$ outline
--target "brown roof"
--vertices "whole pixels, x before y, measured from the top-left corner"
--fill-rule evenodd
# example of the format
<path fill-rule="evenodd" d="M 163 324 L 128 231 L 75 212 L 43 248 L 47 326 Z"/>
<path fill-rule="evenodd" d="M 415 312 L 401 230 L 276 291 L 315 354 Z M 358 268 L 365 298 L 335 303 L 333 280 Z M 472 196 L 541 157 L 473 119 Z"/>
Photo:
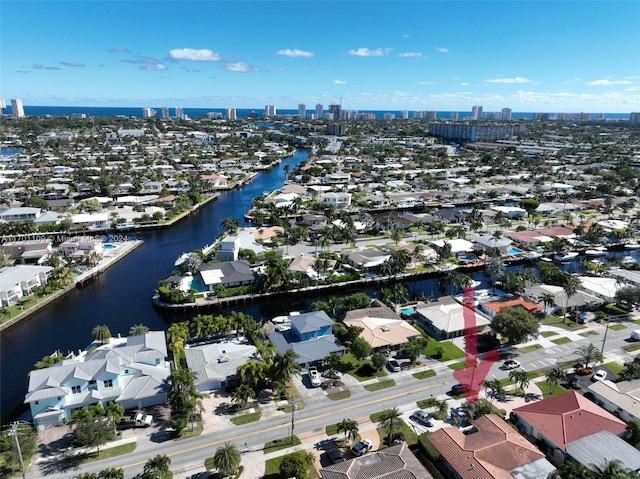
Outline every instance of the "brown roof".
<path fill-rule="evenodd" d="M 497 313 L 503 308 L 519 307 L 523 308 L 529 312 L 534 312 L 541 311 L 545 308 L 537 304 L 526 300 L 521 297 L 518 298 L 504 301 L 497 301 L 487 302 L 483 303 L 483 306 Z"/>
<path fill-rule="evenodd" d="M 544 454 L 537 449 L 502 419 L 496 415 L 492 414 L 478 418 L 473 423 L 477 432 L 466 435 L 457 428 L 442 428 L 429 435 L 428 439 L 438 450 L 446 462 L 464 479 L 509 479 L 513 477 L 509 471 L 544 458 Z"/>
<path fill-rule="evenodd" d="M 433 479 L 433 477 L 413 454 L 404 443 L 369 454 L 329 466 L 320 470 L 322 479 Z"/>
<path fill-rule="evenodd" d="M 570 391 L 564 394 L 528 404 L 514 409 L 515 413 L 547 438 L 551 442 L 564 451 L 568 443 L 603 430 L 608 430 L 619 436 L 626 431 L 626 424 L 621 420 L 617 418 L 610 413 L 574 391 Z"/>

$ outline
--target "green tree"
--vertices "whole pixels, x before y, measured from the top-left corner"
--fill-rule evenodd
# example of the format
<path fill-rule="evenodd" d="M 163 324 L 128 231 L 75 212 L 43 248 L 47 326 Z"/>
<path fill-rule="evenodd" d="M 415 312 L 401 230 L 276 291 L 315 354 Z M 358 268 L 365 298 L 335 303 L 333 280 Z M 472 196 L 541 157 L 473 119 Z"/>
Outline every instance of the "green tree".
<path fill-rule="evenodd" d="M 357 360 L 362 360 L 371 354 L 372 347 L 364 338 L 360 337 L 356 337 L 352 342 L 349 348 L 351 352 Z"/>
<path fill-rule="evenodd" d="M 242 382 L 251 386 L 255 390 L 262 381 L 263 383 L 268 376 L 270 368 L 268 364 L 260 360 L 250 359 L 245 363 L 237 367 L 236 374 L 242 381 Z"/>
<path fill-rule="evenodd" d="M 148 459 L 144 466 L 144 473 L 147 478 L 152 479 L 164 479 L 169 477 L 171 460 L 167 455 L 157 455 L 149 460 Z"/>
<path fill-rule="evenodd" d="M 583 367 L 589 369 L 592 362 L 595 367 L 595 362 L 601 360 L 602 356 L 601 351 L 595 346 L 591 343 L 578 347 L 574 352 L 574 354 L 579 355 L 581 363 L 585 366 Z"/>
<path fill-rule="evenodd" d="M 103 344 L 109 341 L 111 337 L 111 333 L 107 325 L 95 325 L 91 332 L 93 340 L 99 342 Z"/>
<path fill-rule="evenodd" d="M 510 371 L 509 375 L 509 379 L 513 381 L 516 385 L 517 389 L 521 389 L 524 394 L 526 388 L 529 386 L 531 378 L 531 374 L 528 372 L 521 369 L 515 369 Z"/>
<path fill-rule="evenodd" d="M 132 336 L 143 335 L 149 332 L 149 328 L 146 326 L 142 324 L 135 324 L 130 327 L 129 334 L 129 336 Z"/>
<path fill-rule="evenodd" d="M 272 366 L 272 379 L 278 381 L 286 382 L 290 379 L 292 375 L 299 375 L 301 367 L 298 361 L 299 357 L 297 353 L 293 349 L 289 349 L 285 353 L 276 355 Z"/>
<path fill-rule="evenodd" d="M 390 447 L 393 443 L 394 434 L 399 428 L 402 423 L 401 414 L 397 407 L 393 408 L 385 409 L 381 414 L 379 420 L 379 426 L 387 431 L 387 446 Z"/>
<path fill-rule="evenodd" d="M 166 339 L 168 348 L 173 354 L 177 368 L 179 365 L 179 358 L 184 348 L 184 341 L 189 337 L 188 322 L 172 323 L 168 329 L 166 335 Z"/>
<path fill-rule="evenodd" d="M 121 419 L 124 414 L 125 410 L 122 406 L 112 401 L 110 401 L 105 409 L 106 417 L 112 422 L 113 428 L 114 437 L 117 436 L 117 431 L 116 427 L 117 423 Z"/>
<path fill-rule="evenodd" d="M 428 338 L 424 336 L 418 336 L 420 337 L 411 338 L 407 344 L 407 348 L 410 352 L 409 356 L 411 366 L 415 365 L 418 359 L 421 355 L 426 353 L 428 345 Z"/>
<path fill-rule="evenodd" d="M 547 382 L 552 385 L 552 389 L 551 394 L 555 394 L 555 387 L 560 383 L 566 380 L 566 372 L 560 367 L 558 366 L 546 372 L 545 374 Z"/>
<path fill-rule="evenodd" d="M 240 384 L 232 393 L 232 401 L 236 403 L 238 407 L 242 409 L 246 407 L 249 401 L 255 397 L 255 393 L 253 389 L 249 385 L 245 384 Z"/>
<path fill-rule="evenodd" d="M 240 453 L 236 445 L 229 442 L 226 442 L 217 449 L 213 457 L 213 463 L 223 477 L 227 477 L 236 474 L 240 465 L 241 461 Z"/>
<path fill-rule="evenodd" d="M 338 425 L 337 429 L 338 433 L 343 432 L 345 436 L 345 440 L 351 441 L 355 439 L 358 435 L 359 427 L 357 421 L 350 419 L 343 419 Z"/>
<path fill-rule="evenodd" d="M 284 478 L 290 478 L 294 477 L 297 479 L 307 479 L 308 471 L 314 460 L 313 454 L 302 451 L 298 451 L 284 456 L 279 467 L 280 476 Z"/>
<path fill-rule="evenodd" d="M 576 294 L 581 284 L 578 278 L 568 273 L 564 273 L 562 279 L 561 287 L 562 287 L 566 296 L 565 301 L 564 315 L 563 322 L 566 322 L 568 305 L 571 297 Z"/>
<path fill-rule="evenodd" d="M 537 336 L 539 331 L 539 322 L 534 316 L 524 309 L 518 308 L 502 308 L 491 321 L 490 327 L 496 333 L 507 339 L 508 344 L 512 345 L 521 343 Z"/>
<path fill-rule="evenodd" d="M 171 427 L 175 430 L 176 434 L 180 434 L 184 428 L 186 428 L 190 419 L 193 423 L 193 414 L 198 408 L 198 404 L 204 396 L 198 391 L 195 384 L 196 374 L 188 368 L 181 368 L 173 371 L 165 382 L 170 386 L 167 395 L 167 402 L 171 408 Z"/>
<path fill-rule="evenodd" d="M 380 353 L 381 352 L 377 352 L 371 355 L 371 361 L 374 367 L 377 371 L 381 371 L 387 363 L 387 359 L 384 354 Z"/>
<path fill-rule="evenodd" d="M 114 432 L 108 422 L 104 421 L 104 414 L 94 410 L 90 410 L 87 414 L 77 416 L 83 416 L 75 422 L 74 437 L 74 441 L 77 445 L 87 447 L 95 447 L 98 453 L 100 452 L 100 447 L 106 443 L 114 437 Z"/>
<path fill-rule="evenodd" d="M 11 477 L 15 476 L 15 472 L 20 470 L 20 462 L 15 445 L 14 431 L 17 439 L 19 443 L 23 462 L 25 466 L 30 463 L 30 459 L 36 451 L 37 447 L 37 432 L 28 424 L 19 423 L 14 426 L 16 428 L 7 428 L 0 432 L 0 477 Z"/>
<path fill-rule="evenodd" d="M 97 476 L 98 479 L 124 479 L 124 471 L 119 468 L 109 468 L 100 471 Z"/>

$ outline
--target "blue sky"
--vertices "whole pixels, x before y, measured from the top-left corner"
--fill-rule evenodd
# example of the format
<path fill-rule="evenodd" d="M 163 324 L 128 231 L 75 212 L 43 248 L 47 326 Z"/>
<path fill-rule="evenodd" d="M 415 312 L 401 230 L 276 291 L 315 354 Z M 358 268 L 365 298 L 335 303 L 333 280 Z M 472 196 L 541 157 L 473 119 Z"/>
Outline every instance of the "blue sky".
<path fill-rule="evenodd" d="M 138 1 L 54 1 L 2 0 L 0 7 L 0 97 L 21 97 L 25 105 L 129 106 L 227 108 L 261 108 L 270 103 L 281 109 L 291 109 L 304 102 L 310 111 L 316 103 L 342 102 L 345 110 L 440 110 L 469 111 L 476 103 L 493 112 L 507 106 L 517 111 L 580 112 L 625 112 L 640 111 L 640 2 L 636 1 L 365 1 Z"/>

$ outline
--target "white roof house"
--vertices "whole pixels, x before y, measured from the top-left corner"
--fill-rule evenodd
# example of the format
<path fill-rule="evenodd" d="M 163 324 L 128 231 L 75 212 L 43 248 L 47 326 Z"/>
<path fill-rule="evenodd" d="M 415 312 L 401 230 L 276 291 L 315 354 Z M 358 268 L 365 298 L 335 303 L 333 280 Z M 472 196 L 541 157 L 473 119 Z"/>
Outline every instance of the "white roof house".
<path fill-rule="evenodd" d="M 451 297 L 442 297 L 436 301 L 423 307 L 418 308 L 416 311 L 419 321 L 425 328 L 428 333 L 437 339 L 445 339 L 464 335 L 465 329 L 464 306 Z M 474 311 L 475 319 L 475 330 L 480 331 L 490 324 L 489 318 L 479 312 Z"/>
<path fill-rule="evenodd" d="M 581 289 L 586 291 L 607 301 L 613 301 L 618 289 L 623 287 L 624 285 L 619 282 L 616 278 L 596 277 L 586 276 L 579 276 L 578 278 L 581 284 Z"/>
<path fill-rule="evenodd" d="M 457 253 L 465 252 L 469 252 L 473 251 L 473 243 L 464 239 L 457 238 L 457 239 L 438 240 L 432 241 L 432 244 L 439 248 L 443 248 L 445 243 L 449 243 L 451 246 L 451 253 L 455 255 Z"/>
<path fill-rule="evenodd" d="M 27 265 L 19 265 L 17 266 L 0 268 L 0 306 L 4 307 L 16 304 L 21 297 L 29 295 L 35 287 L 46 285 L 49 275 L 54 269 L 49 266 Z"/>

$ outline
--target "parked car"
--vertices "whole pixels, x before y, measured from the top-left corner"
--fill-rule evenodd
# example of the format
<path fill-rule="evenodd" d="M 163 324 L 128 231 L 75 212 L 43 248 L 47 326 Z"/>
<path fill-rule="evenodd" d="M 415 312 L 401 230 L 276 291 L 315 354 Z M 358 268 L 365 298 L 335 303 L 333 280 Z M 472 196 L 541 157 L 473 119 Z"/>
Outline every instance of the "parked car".
<path fill-rule="evenodd" d="M 403 349 L 403 350 L 398 351 L 395 356 L 396 359 L 410 359 L 411 357 L 411 350 L 407 349 Z"/>
<path fill-rule="evenodd" d="M 510 359 L 506 361 L 503 364 L 504 369 L 510 370 L 519 368 L 522 365 L 518 362 L 520 361 Z"/>
<path fill-rule="evenodd" d="M 423 410 L 416 410 L 410 418 L 419 423 L 428 427 L 433 427 L 435 424 L 435 419 Z"/>
<path fill-rule="evenodd" d="M 118 423 L 116 425 L 116 429 L 141 428 L 139 427 L 145 428 L 151 426 L 153 422 L 153 416 L 148 414 L 138 413 L 133 416 L 122 416 Z"/>
<path fill-rule="evenodd" d="M 451 389 L 451 394 L 454 395 L 460 395 L 471 390 L 470 385 L 466 384 L 455 384 Z"/>
<path fill-rule="evenodd" d="M 346 460 L 342 453 L 342 451 L 336 448 L 335 448 L 327 450 L 327 454 L 330 460 L 333 464 L 340 462 L 344 462 Z"/>
<path fill-rule="evenodd" d="M 334 379 L 340 379 L 343 377 L 343 373 L 339 371 L 333 369 L 329 369 L 322 372 L 321 376 L 325 378 Z"/>
<path fill-rule="evenodd" d="M 366 453 L 367 452 L 373 447 L 373 443 L 369 440 L 368 439 L 364 439 L 355 444 L 351 449 L 352 454 L 356 456 L 361 456 L 361 455 Z"/>
<path fill-rule="evenodd" d="M 567 386 L 572 389 L 576 390 L 580 390 L 582 387 L 579 380 L 575 378 L 571 378 L 567 383 Z"/>
<path fill-rule="evenodd" d="M 605 370 L 601 369 L 598 369 L 593 375 L 591 379 L 593 381 L 601 381 L 605 380 L 607 376 L 607 372 Z"/>
<path fill-rule="evenodd" d="M 321 385 L 321 378 L 319 373 L 316 368 L 309 368 L 308 372 L 311 384 L 313 387 L 317 387 Z"/>
<path fill-rule="evenodd" d="M 393 360 L 389 360 L 387 364 L 388 369 L 393 372 L 398 372 L 402 370 L 400 363 L 398 363 L 398 361 L 391 359 Z"/>

